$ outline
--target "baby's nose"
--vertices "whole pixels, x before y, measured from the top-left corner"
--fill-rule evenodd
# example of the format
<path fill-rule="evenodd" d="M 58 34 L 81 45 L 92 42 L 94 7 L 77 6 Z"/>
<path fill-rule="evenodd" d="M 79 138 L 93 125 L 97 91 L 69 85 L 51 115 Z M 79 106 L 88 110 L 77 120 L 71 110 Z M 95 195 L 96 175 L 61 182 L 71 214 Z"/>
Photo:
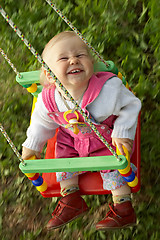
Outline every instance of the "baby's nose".
<path fill-rule="evenodd" d="M 70 64 L 75 64 L 79 63 L 79 59 L 75 56 L 76 57 L 71 57 L 70 60 Z"/>

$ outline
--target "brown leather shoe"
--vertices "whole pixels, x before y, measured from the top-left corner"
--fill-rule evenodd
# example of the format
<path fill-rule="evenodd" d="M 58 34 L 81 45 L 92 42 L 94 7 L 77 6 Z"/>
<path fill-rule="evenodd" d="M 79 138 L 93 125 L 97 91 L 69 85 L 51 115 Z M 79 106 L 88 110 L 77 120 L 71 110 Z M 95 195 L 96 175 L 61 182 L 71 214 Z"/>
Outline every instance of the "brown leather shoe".
<path fill-rule="evenodd" d="M 83 215 L 88 211 L 88 207 L 84 200 L 80 195 L 79 191 L 74 192 L 64 197 L 62 197 L 57 206 L 53 212 L 52 215 L 53 216 L 52 219 L 48 222 L 47 226 L 46 226 L 48 230 L 54 229 L 62 226 L 79 217 Z"/>
<path fill-rule="evenodd" d="M 136 215 L 134 210 L 130 201 L 128 201 L 120 204 L 116 204 L 113 206 L 112 207 L 110 203 L 109 205 L 110 211 L 109 211 L 104 219 L 96 224 L 96 229 L 99 230 L 111 230 L 116 229 L 123 228 L 135 225 L 136 223 Z"/>

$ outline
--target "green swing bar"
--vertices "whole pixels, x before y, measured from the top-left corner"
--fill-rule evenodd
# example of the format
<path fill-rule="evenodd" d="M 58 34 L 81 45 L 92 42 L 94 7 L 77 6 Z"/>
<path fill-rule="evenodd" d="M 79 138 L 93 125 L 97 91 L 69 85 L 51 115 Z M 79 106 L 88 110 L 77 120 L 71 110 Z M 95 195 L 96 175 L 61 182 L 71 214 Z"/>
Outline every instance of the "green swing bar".
<path fill-rule="evenodd" d="M 33 173 L 37 172 L 41 173 L 46 172 L 61 172 L 66 171 L 70 172 L 79 171 L 95 171 L 106 170 L 123 169 L 127 167 L 128 163 L 128 162 L 125 156 L 121 155 L 119 155 L 121 161 L 119 161 L 112 155 L 108 156 L 105 156 L 87 157 L 69 158 L 53 159 L 37 159 L 33 161 L 34 160 L 24 160 L 24 163 L 20 163 L 19 167 L 23 173 Z"/>

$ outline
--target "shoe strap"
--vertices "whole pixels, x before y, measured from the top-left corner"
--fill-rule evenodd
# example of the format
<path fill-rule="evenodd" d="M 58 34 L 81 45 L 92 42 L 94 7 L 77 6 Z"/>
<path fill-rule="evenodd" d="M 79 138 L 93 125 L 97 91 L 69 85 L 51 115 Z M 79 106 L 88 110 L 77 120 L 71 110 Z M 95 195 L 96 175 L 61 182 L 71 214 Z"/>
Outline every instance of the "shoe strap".
<path fill-rule="evenodd" d="M 114 210 L 114 205 L 113 207 L 112 203 L 109 203 L 109 206 L 110 210 L 106 215 L 106 217 L 108 217 L 112 214 L 113 214 L 118 217 L 120 218 L 122 217 L 118 215 Z"/>
<path fill-rule="evenodd" d="M 56 215 L 56 214 L 60 209 L 65 207 L 75 210 L 80 210 L 76 208 L 66 204 L 61 201 L 63 200 L 60 200 L 57 206 L 54 211 L 53 210 L 52 216 Z"/>

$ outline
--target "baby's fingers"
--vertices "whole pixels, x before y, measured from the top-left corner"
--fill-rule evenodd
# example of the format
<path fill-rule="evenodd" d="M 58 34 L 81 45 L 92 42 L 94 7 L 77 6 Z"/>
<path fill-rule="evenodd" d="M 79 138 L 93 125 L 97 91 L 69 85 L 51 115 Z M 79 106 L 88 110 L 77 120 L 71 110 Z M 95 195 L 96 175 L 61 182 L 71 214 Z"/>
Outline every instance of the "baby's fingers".
<path fill-rule="evenodd" d="M 132 140 L 130 141 L 124 142 L 123 145 L 128 151 L 130 155 L 132 152 L 133 144 Z"/>
<path fill-rule="evenodd" d="M 34 156 L 37 158 L 41 158 L 41 156 L 40 152 L 35 151 L 27 148 L 25 147 L 23 147 L 22 152 L 22 158 L 26 160 L 29 159 Z"/>
<path fill-rule="evenodd" d="M 126 155 L 122 146 L 124 146 L 122 144 L 118 143 L 116 144 L 118 145 L 116 145 L 119 150 L 121 153 L 121 154 L 125 156 Z"/>

